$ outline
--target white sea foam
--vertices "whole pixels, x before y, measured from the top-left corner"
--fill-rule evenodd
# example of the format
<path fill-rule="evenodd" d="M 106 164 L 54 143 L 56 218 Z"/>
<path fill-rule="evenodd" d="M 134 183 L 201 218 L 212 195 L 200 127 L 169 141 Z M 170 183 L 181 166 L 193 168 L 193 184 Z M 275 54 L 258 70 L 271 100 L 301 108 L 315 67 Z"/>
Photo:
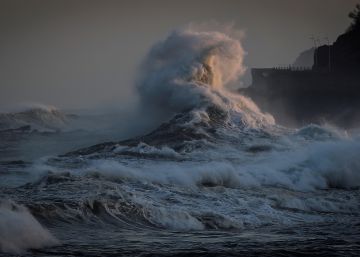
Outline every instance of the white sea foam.
<path fill-rule="evenodd" d="M 171 148 L 165 146 L 159 147 L 154 147 L 142 142 L 141 142 L 136 146 L 132 147 L 120 145 L 116 147 L 112 152 L 120 154 L 124 153 L 143 154 L 155 157 L 157 156 L 175 158 L 179 158 L 180 154 L 175 151 Z"/>
<path fill-rule="evenodd" d="M 331 218 L 320 214 L 327 212 L 332 215 L 346 215 L 360 212 L 358 201 L 358 190 L 328 190 L 332 189 L 360 189 L 359 164 L 357 155 L 360 151 L 360 144 L 358 138 L 336 139 L 326 140 L 295 143 L 287 149 L 273 150 L 259 154 L 250 154 L 238 149 L 238 155 L 243 155 L 240 162 L 232 160 L 234 153 L 228 154 L 228 150 L 222 146 L 212 149 L 213 153 L 210 158 L 207 151 L 197 152 L 204 157 L 200 161 L 195 158 L 180 161 L 167 159 L 147 158 L 136 161 L 132 158 L 89 159 L 80 168 L 72 168 L 63 179 L 51 179 L 49 186 L 45 179 L 40 186 L 45 187 L 60 184 L 60 189 L 65 178 L 66 184 L 79 183 L 78 186 L 87 186 L 106 189 L 102 194 L 95 193 L 94 197 L 104 204 L 107 211 L 116 218 L 121 218 L 124 214 L 124 207 L 131 205 L 132 215 L 140 215 L 140 220 L 144 219 L 154 226 L 174 230 L 201 230 L 210 228 L 221 229 L 243 229 L 270 224 L 279 224 L 292 225 L 303 222 L 321 222 Z M 37 172 L 50 171 L 56 174 L 49 174 L 50 177 L 70 169 L 43 164 L 36 167 Z M 147 151 L 158 153 L 148 145 L 144 145 Z"/>
<path fill-rule="evenodd" d="M 243 65 L 244 51 L 239 40 L 232 38 L 226 34 L 214 31 L 200 32 L 188 29 L 173 32 L 164 40 L 155 45 L 149 53 L 142 66 L 142 76 L 138 83 L 138 90 L 144 111 L 152 110 L 157 115 L 164 113 L 172 114 L 191 109 L 197 109 L 204 112 L 208 106 L 215 106 L 225 113 L 231 112 L 238 124 L 250 127 L 260 127 L 275 123 L 271 115 L 262 113 L 252 101 L 246 97 L 231 93 L 227 89 L 227 84 L 235 81 L 244 73 L 245 69 Z"/>
<path fill-rule="evenodd" d="M 53 237 L 48 230 L 43 227 L 31 214 L 25 207 L 8 200 L 0 200 L 0 250 L 3 252 L 20 254 L 25 252 L 28 249 L 34 249 L 52 246 L 58 244 L 58 240 Z"/>
<path fill-rule="evenodd" d="M 208 228 L 241 229 L 245 227 L 276 223 L 281 224 L 292 224 L 299 221 L 320 221 L 325 218 L 311 212 L 359 213 L 358 196 L 352 195 L 349 202 L 340 203 L 341 193 L 328 196 L 324 189 L 360 189 L 360 162 L 358 156 L 360 149 L 360 141 L 331 127 L 309 125 L 294 132 L 289 129 L 277 127 L 271 115 L 265 114 L 248 98 L 227 91 L 227 83 L 235 81 L 245 71 L 242 62 L 244 52 L 239 41 L 219 32 L 198 32 L 188 29 L 175 32 L 152 48 L 142 67 L 142 77 L 137 84 L 144 110 L 172 115 L 181 112 L 171 122 L 161 126 L 153 138 L 145 135 L 146 143 L 137 138 L 123 143 L 108 143 L 104 149 L 100 146 L 92 149 L 91 156 L 74 154 L 48 162 L 39 161 L 32 169 L 39 175 L 49 172 L 71 174 L 60 179 L 50 176 L 34 186 L 52 187 L 61 190 L 69 185 L 85 187 L 85 199 L 89 200 L 95 184 L 101 193 L 94 196 L 114 218 L 123 215 L 121 207 L 128 202 L 133 214 L 156 226 L 177 230 L 200 230 Z M 188 151 L 180 151 L 177 143 L 166 145 L 167 139 L 172 142 L 172 136 L 183 133 L 192 135 L 194 130 L 199 134 L 206 135 L 198 140 L 188 137 L 190 142 L 179 139 L 184 146 L 201 142 L 200 146 Z M 120 198 L 122 202 L 109 206 L 105 201 L 114 202 Z M 91 210 L 96 208 L 90 203 Z M 77 178 L 70 180 L 70 175 Z M 63 186 L 62 181 L 69 182 Z M 126 142 L 131 142 L 129 147 Z"/>
<path fill-rule="evenodd" d="M 308 191 L 331 188 L 360 188 L 360 163 L 358 156 L 360 149 L 360 141 L 353 139 L 324 142 L 315 142 L 286 151 L 273 151 L 256 156 L 242 164 L 233 163 L 226 160 L 226 153 L 221 153 L 222 149 L 218 149 L 218 159 L 206 163 L 202 162 L 155 162 L 151 161 L 144 167 L 122 164 L 114 160 L 93 160 L 86 171 L 96 171 L 102 174 L 158 183 L 173 184 L 178 184 L 192 187 L 202 185 L 214 185 L 237 188 L 270 186 L 287 188 L 291 190 Z"/>
<path fill-rule="evenodd" d="M 59 110 L 52 106 L 48 106 L 38 104 L 32 105 L 25 108 L 18 109 L 19 111 L 14 112 L 0 113 L 0 130 L 9 129 L 14 129 L 25 126 L 30 126 L 30 130 L 37 130 L 43 132 L 51 131 L 50 132 L 61 130 L 65 129 L 70 120 L 68 116 Z"/>
<path fill-rule="evenodd" d="M 158 207 L 156 208 L 144 205 L 144 209 L 146 207 L 147 216 L 148 220 L 156 225 L 174 230 L 202 230 L 206 227 L 197 219 L 190 214 L 185 210 L 177 210 L 172 208 L 162 207 Z"/>

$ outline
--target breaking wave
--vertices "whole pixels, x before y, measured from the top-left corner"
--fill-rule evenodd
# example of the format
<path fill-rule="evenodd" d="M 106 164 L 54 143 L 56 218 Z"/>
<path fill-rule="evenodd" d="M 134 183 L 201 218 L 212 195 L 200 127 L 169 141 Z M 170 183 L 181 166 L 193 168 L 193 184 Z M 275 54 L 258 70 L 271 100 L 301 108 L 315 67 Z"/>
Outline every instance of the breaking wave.
<path fill-rule="evenodd" d="M 219 32 L 198 32 L 190 30 L 174 31 L 164 40 L 155 45 L 150 51 L 142 66 L 142 79 L 137 83 L 143 106 L 155 112 L 171 112 L 173 117 L 148 134 L 119 142 L 108 142 L 75 151 L 62 156 L 66 162 L 70 159 L 81 157 L 81 162 L 86 164 L 85 171 L 98 171 L 103 174 L 167 184 L 181 184 L 186 186 L 209 185 L 235 188 L 264 187 L 279 187 L 297 191 L 309 191 L 332 188 L 360 188 L 360 164 L 356 156 L 360 149 L 360 141 L 331 126 L 310 125 L 294 131 L 277 125 L 271 115 L 262 113 L 254 102 L 244 96 L 230 92 L 226 88 L 227 84 L 239 78 L 245 69 L 242 63 L 244 52 L 239 41 Z M 126 161 L 140 158 L 150 162 L 145 167 L 129 165 Z"/>
<path fill-rule="evenodd" d="M 4 252 L 20 254 L 25 252 L 28 249 L 35 249 L 57 245 L 59 243 L 31 214 L 26 207 L 7 200 L 0 200 L 0 250 Z"/>
<path fill-rule="evenodd" d="M 219 32 L 199 32 L 188 29 L 174 32 L 164 40 L 155 45 L 150 51 L 142 66 L 141 77 L 137 87 L 144 110 L 151 110 L 158 115 L 166 113 L 171 114 L 191 111 L 195 118 L 207 121 L 211 120 L 211 110 L 216 110 L 222 117 L 224 121 L 229 120 L 253 127 L 260 127 L 274 124 L 274 120 L 271 115 L 262 113 L 250 99 L 240 95 L 231 93 L 227 89 L 227 85 L 237 80 L 245 71 L 243 64 L 244 51 L 239 41 Z"/>
<path fill-rule="evenodd" d="M 19 162 L 5 164 L 9 169 L 25 173 L 30 179 L 18 187 L 2 191 L 10 197 L 27 198 L 23 201 L 34 216 L 53 225 L 55 231 L 73 243 L 76 236 L 87 243 L 88 237 L 83 232 L 95 228 L 107 235 L 109 231 L 124 232 L 128 231 L 143 238 L 145 232 L 152 236 L 154 232 L 205 230 L 240 231 L 255 228 L 268 228 L 283 232 L 285 228 L 292 227 L 294 236 L 307 233 L 298 229 L 310 224 L 333 224 L 340 221 L 357 229 L 360 212 L 360 162 L 358 157 L 360 142 L 358 136 L 329 126 L 308 125 L 298 129 L 289 129 L 277 125 L 271 115 L 261 112 L 252 100 L 227 89 L 228 83 L 235 82 L 244 72 L 242 61 L 244 52 L 239 41 L 219 32 L 198 32 L 191 30 L 174 31 L 169 37 L 154 46 L 144 61 L 137 87 L 141 100 L 143 115 L 162 119 L 162 124 L 150 133 L 118 142 L 106 142 L 66 153 L 60 156 L 43 158 L 30 164 Z M 50 245 L 57 242 L 35 219 L 25 207 L 11 203 L 0 206 L 0 242 L 2 251 L 20 252 L 26 249 Z M 39 110 L 9 115 L 17 120 L 38 124 L 43 127 L 67 121 L 63 115 L 55 110 Z M 12 218 L 19 224 L 25 224 L 38 234 L 37 241 L 29 241 L 27 237 L 13 237 Z M 23 233 L 21 229 L 15 226 L 15 233 Z M 70 226 L 74 234 L 67 233 Z M 98 241 L 97 233 L 93 242 Z"/>
<path fill-rule="evenodd" d="M 49 132 L 53 132 L 60 131 L 66 128 L 73 116 L 67 115 L 62 112 L 54 107 L 50 106 L 39 105 L 35 105 L 27 108 L 23 110 L 15 112 L 4 113 L 0 113 L 0 131 L 9 131 L 14 130 L 32 132 L 30 131 Z"/>

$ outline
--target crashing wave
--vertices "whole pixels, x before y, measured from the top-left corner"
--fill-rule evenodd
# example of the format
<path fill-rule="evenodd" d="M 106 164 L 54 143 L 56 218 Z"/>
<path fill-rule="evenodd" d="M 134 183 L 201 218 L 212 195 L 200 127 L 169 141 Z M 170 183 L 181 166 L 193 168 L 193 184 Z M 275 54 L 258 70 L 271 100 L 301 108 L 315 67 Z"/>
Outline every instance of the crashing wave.
<path fill-rule="evenodd" d="M 24 253 L 28 249 L 35 249 L 57 245 L 59 242 L 33 217 L 26 207 L 17 204 L 11 201 L 0 199 L 0 252 L 3 252 L 19 254 Z"/>
<path fill-rule="evenodd" d="M 125 146 L 136 146 L 143 143 L 159 148 L 169 147 L 178 152 L 190 151 L 188 142 L 204 140 L 210 143 L 227 136 L 231 131 L 239 133 L 249 130 L 261 130 L 275 127 L 275 121 L 271 115 L 262 113 L 252 100 L 244 96 L 230 92 L 227 88 L 228 84 L 237 80 L 244 72 L 243 60 L 244 52 L 239 41 L 219 32 L 198 32 L 190 30 L 183 30 L 174 32 L 163 41 L 155 45 L 150 51 L 142 66 L 141 78 L 138 82 L 137 87 L 140 96 L 143 114 L 156 118 L 173 117 L 150 133 L 146 135 L 116 143 L 104 143 L 72 153 L 84 155 L 102 152 L 111 152 L 120 145 Z"/>
<path fill-rule="evenodd" d="M 214 229 L 219 230 L 239 230 L 271 224 L 299 224 L 323 221 L 327 220 L 326 216 L 316 215 L 320 213 L 339 214 L 351 215 L 360 211 L 357 191 L 349 192 L 339 190 L 318 192 L 308 191 L 293 191 L 284 186 L 293 177 L 295 183 L 304 188 L 304 181 L 295 178 L 296 174 L 291 175 L 287 179 L 285 174 L 280 172 L 275 173 L 268 170 L 262 174 L 258 174 L 258 185 L 254 191 L 245 184 L 253 185 L 256 177 L 250 178 L 251 174 L 245 175 L 235 174 L 236 170 L 224 172 L 224 166 L 211 164 L 189 170 L 169 165 L 162 167 L 151 168 L 146 171 L 142 168 L 136 171 L 124 165 L 121 169 L 118 163 L 113 162 L 112 171 L 109 163 L 103 163 L 99 172 L 89 171 L 81 175 L 77 172 L 50 173 L 43 177 L 38 182 L 25 185 L 26 189 L 36 189 L 29 199 L 35 199 L 27 206 L 36 217 L 49 222 L 65 222 L 69 224 L 93 224 L 101 221 L 103 226 L 108 224 L 127 229 L 165 229 L 181 231 Z M 53 201 L 45 201 L 43 195 L 45 191 L 53 197 Z M 100 180 L 102 185 L 101 189 L 94 190 Z M 310 184 L 316 181 L 310 179 L 310 174 L 306 179 Z M 74 187 L 78 192 L 77 197 L 73 196 Z M 138 176 L 133 181 L 130 176 Z M 346 196 L 346 201 L 338 200 Z M 56 195 L 59 190 L 64 193 Z M 271 184 L 277 187 L 267 187 Z M 116 165 L 119 170 L 115 171 Z"/>
<path fill-rule="evenodd" d="M 163 41 L 155 45 L 149 53 L 142 66 L 142 76 L 138 83 L 138 90 L 144 110 L 153 110 L 155 114 L 164 113 L 173 114 L 197 110 L 206 113 L 211 116 L 211 110 L 216 109 L 226 121 L 230 120 L 244 126 L 259 128 L 270 125 L 274 125 L 274 120 L 271 115 L 262 113 L 258 108 L 249 98 L 229 92 L 226 88 L 228 84 L 237 80 L 245 71 L 243 64 L 244 51 L 239 41 L 219 32 L 198 32 L 190 30 L 185 30 L 174 32 Z"/>
<path fill-rule="evenodd" d="M 88 156 L 91 160 L 107 159 L 108 165 L 97 167 L 101 170 L 119 170 L 112 162 L 117 156 L 152 160 L 160 158 L 165 159 L 199 161 L 196 168 L 177 164 L 169 168 L 173 173 L 165 175 L 172 182 L 182 180 L 186 175 L 190 181 L 186 184 L 211 185 L 240 188 L 245 187 L 278 186 L 292 190 L 307 191 L 337 187 L 342 188 L 358 188 L 360 181 L 358 173 L 359 163 L 352 153 L 358 151 L 359 144 L 357 140 L 335 141 L 345 139 L 335 129 L 311 125 L 295 131 L 291 131 L 277 127 L 271 115 L 262 113 L 250 99 L 230 92 L 226 89 L 226 84 L 237 79 L 244 71 L 242 60 L 244 52 L 239 42 L 220 32 L 197 32 L 186 30 L 175 32 L 152 48 L 143 65 L 143 75 L 138 85 L 143 107 L 148 110 L 158 112 L 169 112 L 173 117 L 148 134 L 119 142 L 108 142 L 72 152 L 62 156 L 67 158 Z M 157 182 L 163 171 L 156 163 L 154 170 L 144 171 L 134 168 L 122 173 L 128 169 L 119 163 L 121 174 L 137 179 L 146 179 Z M 338 155 L 338 149 L 348 152 L 348 156 Z M 95 167 L 98 163 L 89 161 L 88 166 Z M 169 183 L 166 179 L 160 183 Z M 276 134 L 278 128 L 281 136 Z M 332 150 L 325 149 L 332 146 Z"/>
<path fill-rule="evenodd" d="M 64 114 L 64 113 L 54 107 L 40 105 L 18 112 L 0 113 L 0 131 L 25 131 L 29 132 L 33 131 L 46 132 L 53 132 L 60 131 L 66 128 L 67 125 L 73 116 Z"/>

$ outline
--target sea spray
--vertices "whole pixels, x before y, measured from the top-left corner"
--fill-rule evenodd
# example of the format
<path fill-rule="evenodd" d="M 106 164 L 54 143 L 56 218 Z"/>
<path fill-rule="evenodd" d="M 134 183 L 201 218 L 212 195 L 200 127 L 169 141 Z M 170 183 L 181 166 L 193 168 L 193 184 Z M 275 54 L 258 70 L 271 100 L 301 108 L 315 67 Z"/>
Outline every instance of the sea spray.
<path fill-rule="evenodd" d="M 166 39 L 154 45 L 144 61 L 137 87 L 144 111 L 152 110 L 152 114 L 159 116 L 165 112 L 169 115 L 194 109 L 205 110 L 210 107 L 220 110 L 226 114 L 232 110 L 247 126 L 257 126 L 275 123 L 271 115 L 262 113 L 250 99 L 230 92 L 227 88 L 228 84 L 237 80 L 246 71 L 243 63 L 244 51 L 239 40 L 234 39 L 223 33 L 214 31 L 198 32 L 191 29 L 173 31 Z"/>
<path fill-rule="evenodd" d="M 8 200 L 0 200 L 0 252 L 4 252 L 20 254 L 25 252 L 28 249 L 36 249 L 44 247 L 53 246 L 59 244 L 59 241 L 33 217 L 26 207 L 17 204 Z"/>

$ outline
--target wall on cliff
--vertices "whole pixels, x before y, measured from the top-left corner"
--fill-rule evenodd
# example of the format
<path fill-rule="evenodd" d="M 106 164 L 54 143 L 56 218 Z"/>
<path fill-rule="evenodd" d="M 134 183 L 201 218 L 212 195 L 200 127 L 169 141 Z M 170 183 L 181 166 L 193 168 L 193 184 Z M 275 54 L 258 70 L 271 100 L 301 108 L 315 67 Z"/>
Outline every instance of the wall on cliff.
<path fill-rule="evenodd" d="M 324 45 L 320 47 L 315 51 L 314 60 L 315 60 L 313 68 L 316 69 L 328 69 L 330 63 L 330 68 L 332 72 L 353 70 L 360 71 L 360 5 L 358 5 L 356 10 L 349 15 L 353 20 L 353 22 L 345 33 L 339 36 L 335 42 L 331 45 Z"/>

